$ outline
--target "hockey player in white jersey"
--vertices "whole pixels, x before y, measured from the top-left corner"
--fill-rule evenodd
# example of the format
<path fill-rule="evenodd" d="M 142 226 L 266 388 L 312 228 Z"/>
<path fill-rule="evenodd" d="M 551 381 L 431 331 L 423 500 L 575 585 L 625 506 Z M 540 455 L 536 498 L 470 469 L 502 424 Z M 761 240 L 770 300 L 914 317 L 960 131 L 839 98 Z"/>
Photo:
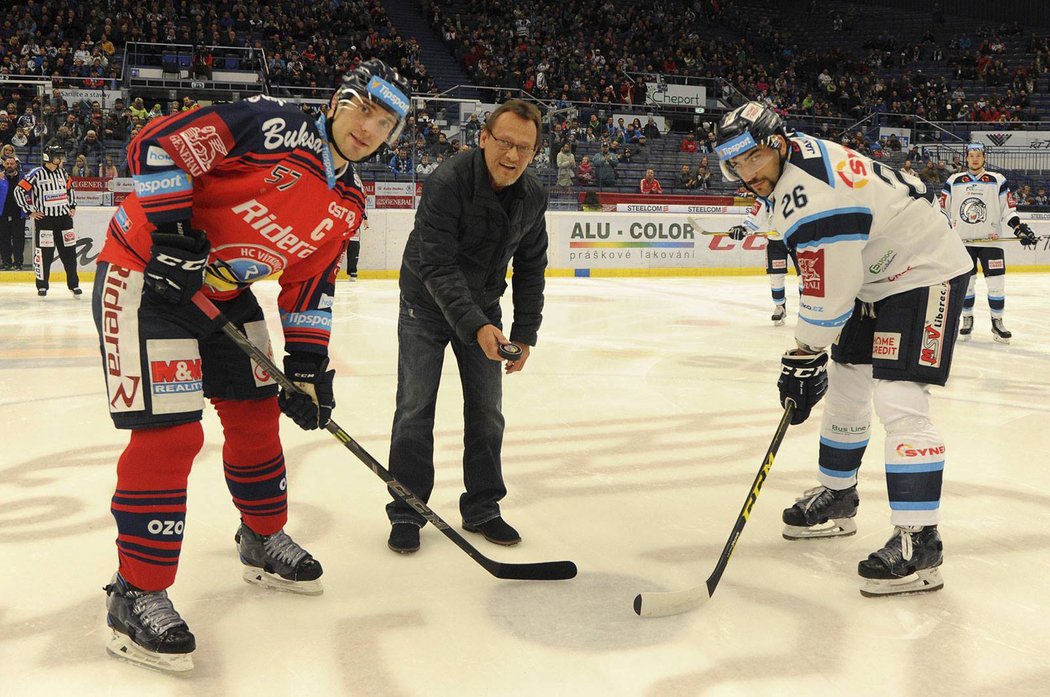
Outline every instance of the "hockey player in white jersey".
<path fill-rule="evenodd" d="M 1029 226 L 1021 222 L 1016 212 L 1016 203 L 1003 174 L 985 170 L 985 147 L 980 143 L 970 143 L 966 150 L 967 170 L 952 175 L 945 183 L 939 199 L 942 210 L 964 243 L 973 263 L 964 303 L 960 334 L 967 337 L 972 333 L 977 267 L 980 262 L 985 278 L 994 341 L 1008 344 L 1013 334 L 1002 325 L 1005 305 L 1005 280 L 1006 268 L 1004 251 L 1001 247 L 971 241 L 1005 237 L 1004 231 L 1011 230 L 1025 248 L 1037 246 L 1037 238 Z"/>
<path fill-rule="evenodd" d="M 797 540 L 854 534 L 859 499 L 856 488 L 858 473 L 869 436 L 872 407 L 885 428 L 884 459 L 893 533 L 886 545 L 859 563 L 863 595 L 887 595 L 937 590 L 944 585 L 939 572 L 943 550 L 937 527 L 946 445 L 929 417 L 928 388 L 947 382 L 971 259 L 919 182 L 838 144 L 797 134 L 788 135 L 778 114 L 765 104 L 751 102 L 725 115 L 717 128 L 717 151 L 725 178 L 743 183 L 770 206 L 770 224 L 795 254 L 804 282 L 795 334 L 796 346 L 783 354 L 779 387 L 781 404 L 796 403 L 792 424 L 802 423 L 823 394 L 828 393 L 820 433 L 818 486 L 804 493 L 784 514 L 784 538 Z"/>
<path fill-rule="evenodd" d="M 767 201 L 759 197 L 751 208 L 742 223 L 731 227 L 727 232 L 727 236 L 736 241 L 741 241 L 748 237 L 763 232 L 770 233 L 766 241 L 766 272 L 769 278 L 774 309 L 771 318 L 775 326 L 782 326 L 785 322 L 787 310 L 785 289 L 789 255 L 797 273 L 799 269 L 792 255 L 790 257 L 786 244 L 780 239 L 773 236 L 769 223 L 770 208 Z"/>

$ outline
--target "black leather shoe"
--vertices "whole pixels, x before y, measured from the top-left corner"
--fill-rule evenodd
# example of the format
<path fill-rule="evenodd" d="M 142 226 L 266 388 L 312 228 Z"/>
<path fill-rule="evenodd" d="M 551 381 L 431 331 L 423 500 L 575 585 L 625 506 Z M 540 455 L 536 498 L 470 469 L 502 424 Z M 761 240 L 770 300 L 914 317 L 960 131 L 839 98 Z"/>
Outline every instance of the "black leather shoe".
<path fill-rule="evenodd" d="M 482 534 L 489 542 L 501 545 L 509 546 L 517 544 L 521 541 L 521 537 L 515 529 L 504 521 L 500 516 L 477 525 L 470 525 L 464 522 L 462 527 L 465 531 Z"/>
<path fill-rule="evenodd" d="M 391 528 L 391 532 L 388 541 L 388 546 L 392 551 L 403 554 L 409 554 L 418 551 L 420 547 L 420 527 L 410 523 L 394 523 Z"/>

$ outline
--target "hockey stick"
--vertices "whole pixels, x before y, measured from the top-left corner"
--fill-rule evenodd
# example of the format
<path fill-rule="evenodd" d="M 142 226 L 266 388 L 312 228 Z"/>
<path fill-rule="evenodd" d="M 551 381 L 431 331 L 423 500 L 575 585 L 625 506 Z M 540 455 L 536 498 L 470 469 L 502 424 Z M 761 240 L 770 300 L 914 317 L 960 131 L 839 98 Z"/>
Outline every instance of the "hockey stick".
<path fill-rule="evenodd" d="M 642 617 L 657 617 L 683 613 L 693 609 L 712 597 L 723 574 L 766 478 L 772 466 L 774 458 L 790 424 L 792 415 L 796 407 L 794 401 L 789 399 L 775 433 L 730 535 L 713 571 L 704 584 L 682 591 L 660 592 L 644 592 L 636 596 L 633 607 L 636 613 Z"/>
<path fill-rule="evenodd" d="M 420 499 L 400 482 L 334 421 L 330 420 L 326 427 L 340 442 L 387 484 L 393 492 L 432 524 L 493 576 L 502 579 L 527 580 L 563 580 L 575 577 L 578 570 L 572 561 L 563 561 L 532 563 L 505 563 L 492 560 L 482 554 L 442 519 Z M 258 363 L 285 390 L 295 393 L 302 393 L 301 389 L 296 385 L 278 368 L 269 355 L 254 344 L 232 323 L 228 320 L 210 300 L 199 292 L 193 297 L 194 304 L 211 319 L 221 324 L 222 331 L 242 350 Z"/>
<path fill-rule="evenodd" d="M 763 232 L 758 232 L 748 233 L 748 237 L 763 237 L 779 239 L 779 235 L 771 231 L 767 231 Z M 709 236 L 716 236 L 725 237 L 729 236 L 729 231 L 723 231 L 719 232 L 715 231 L 701 231 L 700 235 Z"/>
<path fill-rule="evenodd" d="M 708 231 L 693 217 L 687 217 L 687 219 L 694 229 L 698 231 L 703 236 L 719 236 L 724 237 L 729 235 L 728 231 Z M 765 231 L 749 233 L 749 236 L 758 237 L 766 237 L 775 239 L 779 239 L 779 234 L 775 231 Z"/>
<path fill-rule="evenodd" d="M 1012 242 L 1016 241 L 1020 242 L 1020 238 L 1013 236 L 1012 237 L 984 238 L 968 240 L 963 240 L 965 246 L 966 245 L 980 243 Z M 1035 238 L 1037 241 L 1041 240 L 1050 239 L 1050 235 L 1040 235 Z"/>

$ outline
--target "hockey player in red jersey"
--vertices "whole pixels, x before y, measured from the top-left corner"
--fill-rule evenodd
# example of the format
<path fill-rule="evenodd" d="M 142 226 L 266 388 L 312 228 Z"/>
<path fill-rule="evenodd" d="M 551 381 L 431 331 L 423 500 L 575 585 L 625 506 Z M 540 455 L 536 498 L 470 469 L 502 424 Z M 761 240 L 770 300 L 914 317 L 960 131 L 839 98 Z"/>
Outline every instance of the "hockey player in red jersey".
<path fill-rule="evenodd" d="M 188 111 L 152 121 L 129 146 L 128 159 L 136 190 L 114 214 L 99 261 L 92 302 L 115 427 L 130 430 L 130 441 L 117 462 L 117 486 L 110 506 L 117 525 L 118 571 L 106 589 L 111 654 L 163 670 L 190 670 L 196 641 L 165 593 L 175 580 L 185 523 L 187 477 L 204 440 L 201 422 L 205 396 L 215 407 L 224 429 L 223 466 L 227 484 L 242 521 L 235 539 L 247 582 L 303 594 L 320 594 L 321 565 L 283 531 L 287 518 L 287 487 L 278 420 L 282 411 L 304 429 L 324 428 L 334 407 L 333 371 L 327 369 L 335 278 L 340 258 L 364 216 L 365 196 L 353 165 L 399 137 L 409 108 L 407 80 L 377 59 L 361 63 L 338 87 L 324 115 L 315 122 L 297 107 L 264 97 Z M 199 290 L 258 345 L 270 347 L 262 311 L 250 288 L 252 282 L 278 275 L 281 288 L 277 302 L 285 341 L 284 370 L 307 394 L 287 395 L 190 302 Z"/>

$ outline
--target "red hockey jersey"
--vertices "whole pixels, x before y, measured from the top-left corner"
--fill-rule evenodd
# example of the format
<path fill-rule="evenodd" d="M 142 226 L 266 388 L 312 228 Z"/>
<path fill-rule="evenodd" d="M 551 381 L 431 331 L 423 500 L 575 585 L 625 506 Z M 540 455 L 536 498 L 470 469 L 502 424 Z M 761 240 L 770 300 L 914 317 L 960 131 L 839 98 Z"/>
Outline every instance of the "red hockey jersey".
<path fill-rule="evenodd" d="M 298 108 L 264 96 L 190 111 L 152 120 L 128 148 L 128 162 L 136 190 L 118 209 L 110 223 L 100 260 L 141 271 L 150 257 L 151 233 L 161 223 L 190 219 L 193 227 L 205 231 L 212 246 L 204 293 L 213 299 L 226 300 L 243 291 L 250 283 L 280 274 L 279 306 L 287 350 L 326 353 L 331 331 L 334 282 L 341 254 L 363 218 L 365 202 L 360 180 L 352 165 L 336 177 L 322 118 L 315 122 Z"/>

